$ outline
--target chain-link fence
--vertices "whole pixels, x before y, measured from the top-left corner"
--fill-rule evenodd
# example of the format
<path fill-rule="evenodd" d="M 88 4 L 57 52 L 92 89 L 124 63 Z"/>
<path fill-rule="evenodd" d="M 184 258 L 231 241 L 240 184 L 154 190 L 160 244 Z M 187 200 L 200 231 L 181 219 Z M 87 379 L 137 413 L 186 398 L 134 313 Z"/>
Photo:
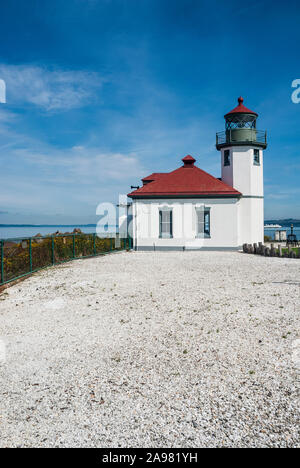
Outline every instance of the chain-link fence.
<path fill-rule="evenodd" d="M 127 250 L 132 248 L 132 238 L 108 237 L 100 237 L 96 234 L 88 234 L 81 233 L 77 234 L 63 234 L 51 236 L 38 236 L 27 238 L 17 238 L 0 240 L 0 286 L 30 274 L 44 268 L 57 264 L 80 258 L 86 258 L 106 254 L 114 251 Z"/>

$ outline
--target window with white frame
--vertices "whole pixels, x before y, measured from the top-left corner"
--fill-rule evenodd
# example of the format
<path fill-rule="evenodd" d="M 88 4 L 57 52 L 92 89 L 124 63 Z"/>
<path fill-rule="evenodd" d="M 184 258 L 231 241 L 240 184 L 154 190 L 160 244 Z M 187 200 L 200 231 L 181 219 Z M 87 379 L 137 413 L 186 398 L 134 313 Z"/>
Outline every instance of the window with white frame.
<path fill-rule="evenodd" d="M 173 236 L 173 216 L 172 209 L 168 208 L 160 208 L 159 211 L 159 237 L 162 238 L 172 238 Z"/>
<path fill-rule="evenodd" d="M 230 150 L 224 150 L 224 166 L 230 166 Z"/>
<path fill-rule="evenodd" d="M 196 224 L 197 222 L 196 231 L 196 236 L 202 238 L 209 238 L 210 236 L 210 208 L 204 207 L 202 208 L 196 208 Z"/>
<path fill-rule="evenodd" d="M 260 165 L 260 154 L 259 149 L 254 149 L 253 161 L 254 165 Z"/>

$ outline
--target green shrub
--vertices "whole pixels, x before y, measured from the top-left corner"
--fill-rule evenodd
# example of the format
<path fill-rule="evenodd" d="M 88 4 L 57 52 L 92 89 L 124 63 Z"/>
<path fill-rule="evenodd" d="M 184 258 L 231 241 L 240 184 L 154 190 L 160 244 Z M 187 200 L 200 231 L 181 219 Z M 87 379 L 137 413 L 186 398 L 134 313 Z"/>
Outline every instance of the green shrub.
<path fill-rule="evenodd" d="M 92 256 L 108 252 L 112 250 L 121 250 L 126 248 L 127 244 L 127 239 L 121 239 L 117 243 L 115 238 L 100 238 L 91 234 L 78 234 L 74 235 L 63 235 L 44 238 L 31 238 L 31 247 L 32 271 L 52 265 L 53 263 L 59 263 L 76 258 Z M 30 272 L 30 260 L 29 239 L 18 242 L 4 242 L 3 254 L 4 252 L 3 265 L 4 278 L 0 278 L 0 283 L 4 281 L 8 281 Z M 52 254 L 52 241 L 54 246 L 54 251 Z"/>

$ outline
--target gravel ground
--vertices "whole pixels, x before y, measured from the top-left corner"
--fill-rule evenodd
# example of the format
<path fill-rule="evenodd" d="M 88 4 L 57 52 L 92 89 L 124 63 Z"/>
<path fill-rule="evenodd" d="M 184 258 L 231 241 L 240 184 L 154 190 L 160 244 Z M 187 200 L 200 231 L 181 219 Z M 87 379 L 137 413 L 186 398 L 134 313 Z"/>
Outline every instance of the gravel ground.
<path fill-rule="evenodd" d="M 299 389 L 298 382 L 300 362 L 299 311 L 300 299 L 300 263 L 296 260 L 259 257 L 240 253 L 206 252 L 157 252 L 153 253 L 121 253 L 103 257 L 77 261 L 43 271 L 8 289 L 0 295 L 0 337 L 2 341 L 0 369 L 0 447 L 223 447 L 299 447 Z M 3 342 L 7 346 L 5 359 Z"/>

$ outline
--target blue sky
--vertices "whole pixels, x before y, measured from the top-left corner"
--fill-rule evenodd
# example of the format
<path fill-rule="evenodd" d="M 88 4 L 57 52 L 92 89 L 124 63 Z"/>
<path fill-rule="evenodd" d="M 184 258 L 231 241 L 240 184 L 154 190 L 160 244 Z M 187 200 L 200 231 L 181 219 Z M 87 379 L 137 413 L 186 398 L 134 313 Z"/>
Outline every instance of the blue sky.
<path fill-rule="evenodd" d="M 152 172 L 170 171 L 180 165 L 180 159 L 187 154 L 192 154 L 200 167 L 216 176 L 220 176 L 220 158 L 215 146 L 215 132 L 224 130 L 223 114 L 235 107 L 237 96 L 242 95 L 246 105 L 259 113 L 258 128 L 268 130 L 269 146 L 265 153 L 265 217 L 300 217 L 300 105 L 292 102 L 292 81 L 300 78 L 300 30 L 299 26 L 300 6 L 299 1 L 277 2 L 269 0 L 252 2 L 204 0 L 43 0 L 11 0 L 1 3 L 0 34 L 0 79 L 5 79 L 7 90 L 6 103 L 0 105 L 0 223 L 83 223 L 96 221 L 95 210 L 98 203 L 110 201 L 115 202 L 119 193 L 128 193 L 131 184 L 139 184 L 141 178 Z"/>

